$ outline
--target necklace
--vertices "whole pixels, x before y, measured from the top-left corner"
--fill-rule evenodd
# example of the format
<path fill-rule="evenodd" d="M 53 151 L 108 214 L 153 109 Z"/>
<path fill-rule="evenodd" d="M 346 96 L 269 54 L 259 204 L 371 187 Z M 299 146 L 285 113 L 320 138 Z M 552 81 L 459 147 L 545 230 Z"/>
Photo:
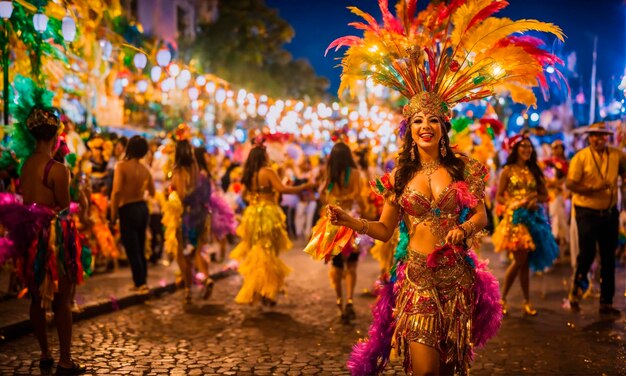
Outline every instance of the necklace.
<path fill-rule="evenodd" d="M 419 171 L 423 172 L 429 179 L 430 180 L 431 175 L 433 175 L 438 169 L 441 165 L 441 164 L 439 160 L 424 163 L 421 163 Z"/>

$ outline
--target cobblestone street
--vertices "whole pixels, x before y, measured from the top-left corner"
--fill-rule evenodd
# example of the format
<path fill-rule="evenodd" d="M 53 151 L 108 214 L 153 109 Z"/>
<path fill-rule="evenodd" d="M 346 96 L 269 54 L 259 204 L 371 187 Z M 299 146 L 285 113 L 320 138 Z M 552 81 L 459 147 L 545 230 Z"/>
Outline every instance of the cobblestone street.
<path fill-rule="evenodd" d="M 329 267 L 313 261 L 298 250 L 293 250 L 283 257 L 294 270 L 288 281 L 287 294 L 280 297 L 278 306 L 272 309 L 236 305 L 233 301 L 241 282 L 239 276 L 218 280 L 211 299 L 206 302 L 198 300 L 184 310 L 181 293 L 166 294 L 140 305 L 75 323 L 73 352 L 78 361 L 88 365 L 93 374 L 202 375 L 348 375 L 345 363 L 352 344 L 366 332 L 369 321 L 369 306 L 375 300 L 363 291 L 371 286 L 378 272 L 377 264 L 368 256 L 361 261 L 356 300 L 357 321 L 352 325 L 340 324 L 327 274 Z M 570 265 L 560 265 L 546 276 L 534 277 L 531 281 L 532 297 L 540 315 L 533 318 L 522 318 L 520 288 L 515 285 L 510 296 L 511 312 L 505 320 L 499 335 L 484 348 L 478 350 L 473 370 L 474 375 L 548 375 L 613 375 L 626 374 L 626 361 L 624 320 L 605 320 L 597 314 L 597 298 L 583 302 L 581 315 L 572 314 L 562 306 Z M 0 343 L 0 374 L 37 374 L 38 347 L 32 334 Z M 624 310 L 624 269 L 619 267 L 616 306 Z M 489 252 L 483 252 L 491 257 L 491 265 L 500 279 L 506 266 Z M 388 375 L 403 373 L 400 362 L 396 360 L 389 368 Z M 56 334 L 52 328 L 50 334 L 54 350 L 58 351 Z"/>

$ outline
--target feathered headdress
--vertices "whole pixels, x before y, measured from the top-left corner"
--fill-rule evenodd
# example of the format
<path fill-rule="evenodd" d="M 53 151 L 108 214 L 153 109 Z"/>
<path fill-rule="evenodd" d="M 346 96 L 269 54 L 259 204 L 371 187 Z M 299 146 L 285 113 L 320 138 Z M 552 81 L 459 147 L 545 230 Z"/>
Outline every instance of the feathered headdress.
<path fill-rule="evenodd" d="M 417 0 L 398 0 L 395 17 L 388 9 L 388 0 L 378 0 L 384 22 L 380 26 L 373 16 L 354 7 L 348 7 L 352 12 L 362 17 L 366 22 L 355 22 L 348 24 L 364 32 L 364 37 L 348 36 L 337 39 L 330 44 L 327 50 L 345 46 L 349 47 L 342 59 L 343 69 L 339 94 L 348 88 L 353 96 L 356 80 L 371 78 L 374 82 L 396 90 L 409 100 L 402 113 L 407 117 L 421 111 L 446 118 L 454 104 L 488 97 L 496 93 L 509 92 L 513 101 L 530 106 L 536 105 L 536 98 L 531 88 L 539 86 L 546 92 L 548 84 L 543 70 L 546 65 L 562 64 L 561 60 L 553 54 L 540 48 L 543 44 L 542 39 L 522 34 L 527 31 L 532 30 L 550 33 L 563 41 L 564 35 L 559 26 L 534 20 L 524 20 L 514 21 L 507 18 L 491 17 L 495 13 L 509 4 L 504 0 L 453 0 L 448 4 L 441 2 L 431 4 L 423 11 L 416 14 Z M 563 76 L 555 70 L 557 77 Z"/>
<path fill-rule="evenodd" d="M 9 130 L 10 138 L 7 143 L 7 149 L 12 152 L 0 154 L 0 168 L 8 168 L 15 164 L 20 172 L 23 164 L 33 152 L 35 148 L 36 142 L 30 131 L 40 120 L 43 124 L 49 121 L 58 126 L 58 116 L 56 122 L 54 119 L 52 106 L 53 92 L 43 87 L 38 87 L 32 79 L 17 74 L 14 81 L 16 96 L 10 99 L 10 107 L 13 123 Z"/>

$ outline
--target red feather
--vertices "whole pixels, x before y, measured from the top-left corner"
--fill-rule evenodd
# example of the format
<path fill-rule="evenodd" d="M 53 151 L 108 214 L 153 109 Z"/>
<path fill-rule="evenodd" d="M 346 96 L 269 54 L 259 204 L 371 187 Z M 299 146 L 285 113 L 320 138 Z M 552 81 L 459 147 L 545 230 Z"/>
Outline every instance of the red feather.
<path fill-rule="evenodd" d="M 363 40 L 359 37 L 353 36 L 346 36 L 335 39 L 329 46 L 328 46 L 326 50 L 324 55 L 327 56 L 326 55 L 330 49 L 335 48 L 335 51 L 342 47 L 346 46 L 350 46 L 359 45 L 362 41 Z"/>
<path fill-rule="evenodd" d="M 397 33 L 402 34 L 403 32 L 403 28 L 401 24 L 400 24 L 389 10 L 388 4 L 388 0 L 379 0 L 379 6 L 383 17 L 384 27 L 385 29 L 393 31 Z"/>
<path fill-rule="evenodd" d="M 470 22 L 464 32 L 470 29 L 475 25 L 481 22 L 490 16 L 509 5 L 509 3 L 505 0 L 497 0 L 495 1 L 478 12 Z"/>
<path fill-rule="evenodd" d="M 504 128 L 504 127 L 503 123 L 496 119 L 490 118 L 482 118 L 478 121 L 483 125 L 489 125 L 493 129 L 495 134 L 497 135 L 501 133 Z"/>
<path fill-rule="evenodd" d="M 444 6 L 439 15 L 437 20 L 437 24 L 439 24 L 449 17 L 454 11 L 466 2 L 466 0 L 452 0 L 452 2 L 446 7 Z"/>

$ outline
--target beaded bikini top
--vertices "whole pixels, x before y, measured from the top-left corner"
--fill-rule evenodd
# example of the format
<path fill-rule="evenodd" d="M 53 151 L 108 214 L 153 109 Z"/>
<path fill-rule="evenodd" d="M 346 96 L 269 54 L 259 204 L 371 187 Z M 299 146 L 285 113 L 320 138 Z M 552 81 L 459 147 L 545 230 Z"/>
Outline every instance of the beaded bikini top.
<path fill-rule="evenodd" d="M 469 213 L 484 197 L 485 183 L 488 173 L 485 167 L 473 158 L 462 157 L 466 164 L 463 181 L 452 181 L 437 197 L 430 198 L 411 187 L 407 187 L 398 199 L 393 192 L 389 174 L 370 182 L 374 192 L 384 196 L 388 203 L 401 206 L 403 217 L 409 229 L 409 234 L 413 233 L 417 225 L 428 222 L 431 232 L 440 243 L 452 228 L 466 220 Z"/>
<path fill-rule="evenodd" d="M 467 190 L 467 184 L 463 182 L 452 182 L 445 188 L 437 198 L 428 198 L 422 193 L 408 186 L 398 200 L 398 204 L 402 207 L 409 230 L 409 234 L 413 233 L 416 226 L 429 221 L 431 232 L 438 241 L 442 241 L 450 230 L 454 227 L 459 224 L 459 219 L 461 212 L 461 206 L 457 198 L 457 194 L 459 190 Z"/>
<path fill-rule="evenodd" d="M 527 167 L 511 166 L 504 167 L 510 170 L 509 171 L 507 189 L 507 194 L 512 198 L 520 198 L 525 197 L 532 193 L 536 193 L 537 189 L 537 184 L 535 178 Z"/>

